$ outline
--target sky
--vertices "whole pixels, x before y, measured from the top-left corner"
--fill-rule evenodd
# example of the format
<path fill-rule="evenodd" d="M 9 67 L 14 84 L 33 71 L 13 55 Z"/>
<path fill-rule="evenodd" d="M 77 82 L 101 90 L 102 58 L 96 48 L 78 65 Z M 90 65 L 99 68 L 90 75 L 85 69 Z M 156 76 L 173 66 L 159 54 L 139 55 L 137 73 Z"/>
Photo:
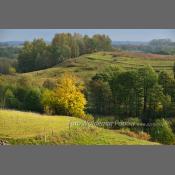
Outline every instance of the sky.
<path fill-rule="evenodd" d="M 66 32 L 75 33 L 79 33 L 83 35 L 87 34 L 87 35 L 91 36 L 98 33 L 99 34 L 105 34 L 109 36 L 113 41 L 149 41 L 153 39 L 157 39 L 168 38 L 172 40 L 173 41 L 175 41 L 175 29 L 0 29 L 0 42 L 9 41 L 30 41 L 37 38 L 43 38 L 47 41 L 51 41 L 55 34 L 58 33 Z"/>

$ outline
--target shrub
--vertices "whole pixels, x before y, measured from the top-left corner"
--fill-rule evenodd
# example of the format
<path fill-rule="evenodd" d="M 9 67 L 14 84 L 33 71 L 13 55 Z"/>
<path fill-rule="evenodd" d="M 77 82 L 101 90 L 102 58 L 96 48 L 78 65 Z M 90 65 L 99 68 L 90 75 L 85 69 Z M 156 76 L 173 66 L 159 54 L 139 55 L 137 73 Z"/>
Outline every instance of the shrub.
<path fill-rule="evenodd" d="M 129 127 L 131 131 L 138 132 L 143 131 L 143 125 L 141 124 L 143 124 L 141 120 L 138 118 L 130 118 L 126 121 L 131 125 Z"/>
<path fill-rule="evenodd" d="M 139 132 L 143 131 L 143 127 L 144 123 L 142 123 L 142 121 L 138 118 L 129 118 L 123 121 L 119 121 L 119 125 L 115 126 L 117 130 L 118 129 L 125 129 L 127 128 L 131 130 L 129 131 Z"/>
<path fill-rule="evenodd" d="M 41 93 L 40 89 L 36 88 L 32 88 L 34 89 L 29 89 L 26 95 L 25 106 L 26 110 L 34 111 L 38 112 L 42 112 L 41 97 Z"/>
<path fill-rule="evenodd" d="M 19 107 L 19 102 L 17 98 L 15 96 L 12 90 L 8 88 L 4 93 L 4 95 L 5 107 L 9 108 L 14 109 Z"/>
<path fill-rule="evenodd" d="M 138 135 L 137 139 L 138 138 L 144 140 L 150 140 L 150 138 L 151 138 L 149 134 L 145 132 L 139 132 Z"/>
<path fill-rule="evenodd" d="M 9 70 L 9 74 L 13 74 L 16 73 L 16 69 L 14 67 L 10 67 Z"/>
<path fill-rule="evenodd" d="M 173 120 L 170 120 L 170 125 L 172 129 L 173 133 L 175 133 L 175 119 L 171 119 Z"/>
<path fill-rule="evenodd" d="M 54 90 L 52 89 L 56 88 L 56 82 L 55 81 L 50 79 L 46 79 L 43 84 L 43 87 L 49 89 Z"/>
<path fill-rule="evenodd" d="M 4 58 L 5 59 L 0 59 L 0 73 L 5 74 L 12 74 L 16 72 L 15 65 L 16 61 L 15 63 L 15 60 Z"/>
<path fill-rule="evenodd" d="M 144 132 L 134 132 L 129 129 L 130 128 L 124 128 L 126 129 L 121 129 L 119 132 L 122 134 L 124 134 L 128 136 L 143 140 L 150 140 L 150 138 L 151 138 L 149 134 Z"/>
<path fill-rule="evenodd" d="M 114 130 L 114 127 L 115 117 L 111 117 L 113 116 L 109 117 L 98 117 L 96 120 L 97 123 L 99 123 L 100 127 L 106 128 L 110 129 L 108 128 L 113 128 Z"/>
<path fill-rule="evenodd" d="M 100 117 L 96 118 L 96 121 L 99 122 L 114 122 L 115 121 L 115 117 L 111 117 L 113 116 L 109 117 Z"/>
<path fill-rule="evenodd" d="M 174 135 L 172 130 L 168 122 L 164 119 L 157 119 L 155 122 L 155 124 L 152 128 L 150 132 L 150 134 L 153 140 L 164 144 L 173 144 L 174 142 Z"/>
<path fill-rule="evenodd" d="M 94 117 L 90 114 L 86 114 L 81 117 L 81 118 L 85 120 L 90 122 L 93 121 L 94 121 Z"/>
<path fill-rule="evenodd" d="M 46 113 L 51 115 L 56 113 L 55 111 L 57 110 L 55 109 L 56 107 L 55 105 L 54 92 L 50 90 L 47 89 L 42 93 L 41 98 L 41 103 L 44 108 L 44 110 Z"/>
<path fill-rule="evenodd" d="M 22 88 L 28 88 L 32 87 L 33 83 L 33 81 L 32 76 L 26 76 L 24 75 L 20 77 L 17 82 L 18 86 Z"/>

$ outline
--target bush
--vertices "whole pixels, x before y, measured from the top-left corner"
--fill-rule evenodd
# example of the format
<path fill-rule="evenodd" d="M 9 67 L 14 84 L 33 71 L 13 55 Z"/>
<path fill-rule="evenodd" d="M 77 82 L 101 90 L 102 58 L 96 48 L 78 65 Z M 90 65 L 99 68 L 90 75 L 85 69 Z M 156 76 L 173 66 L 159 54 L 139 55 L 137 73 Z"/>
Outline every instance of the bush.
<path fill-rule="evenodd" d="M 143 124 L 141 120 L 138 118 L 128 118 L 127 121 L 130 126 L 129 127 L 131 131 L 138 132 L 143 131 L 143 125 L 141 124 Z"/>
<path fill-rule="evenodd" d="M 29 89 L 26 95 L 25 100 L 26 98 L 25 103 L 25 109 L 30 111 L 41 112 L 42 112 L 41 97 L 41 93 L 40 89 L 36 88 L 32 88 L 34 89 Z"/>
<path fill-rule="evenodd" d="M 82 116 L 82 120 L 83 119 L 90 122 L 93 121 L 94 121 L 94 117 L 90 114 L 84 114 L 86 115 Z"/>
<path fill-rule="evenodd" d="M 14 74 L 16 71 L 15 67 L 16 61 L 11 59 L 3 58 L 5 59 L 0 59 L 0 73 L 5 74 Z"/>
<path fill-rule="evenodd" d="M 16 69 L 14 67 L 10 67 L 9 70 L 9 74 L 11 74 L 11 75 L 16 73 Z"/>
<path fill-rule="evenodd" d="M 117 121 L 120 123 L 114 127 L 117 129 L 129 129 L 131 131 L 135 132 L 139 132 L 143 131 L 144 128 L 143 127 L 144 123 L 138 118 L 134 117 L 136 118 L 130 118 L 120 121 L 122 120 Z"/>
<path fill-rule="evenodd" d="M 114 122 L 115 121 L 115 117 L 111 117 L 113 116 L 109 117 L 100 117 L 96 118 L 96 121 L 99 122 Z"/>
<path fill-rule="evenodd" d="M 9 108 L 14 109 L 19 107 L 19 102 L 17 98 L 15 96 L 12 90 L 8 88 L 4 93 L 5 107 Z"/>
<path fill-rule="evenodd" d="M 150 134 L 153 140 L 164 144 L 173 144 L 174 142 L 174 135 L 172 130 L 168 122 L 164 119 L 157 119 L 155 122 L 155 124 L 152 128 L 150 132 Z"/>
<path fill-rule="evenodd" d="M 173 120 L 170 120 L 170 125 L 172 129 L 173 133 L 175 133 L 175 119 L 171 119 Z"/>
<path fill-rule="evenodd" d="M 43 84 L 43 87 L 48 89 L 53 90 L 55 87 L 56 89 L 56 82 L 55 81 L 50 79 L 46 79 Z"/>
<path fill-rule="evenodd" d="M 150 138 L 151 138 L 149 134 L 144 132 L 134 132 L 132 131 L 128 128 L 124 129 L 121 129 L 119 132 L 122 134 L 124 134 L 128 136 L 143 140 L 150 140 Z"/>
<path fill-rule="evenodd" d="M 96 120 L 96 121 L 99 125 L 99 127 L 101 127 L 109 129 L 115 129 L 115 124 L 114 126 L 115 118 L 116 117 L 111 117 L 113 116 L 109 117 L 98 117 Z"/>

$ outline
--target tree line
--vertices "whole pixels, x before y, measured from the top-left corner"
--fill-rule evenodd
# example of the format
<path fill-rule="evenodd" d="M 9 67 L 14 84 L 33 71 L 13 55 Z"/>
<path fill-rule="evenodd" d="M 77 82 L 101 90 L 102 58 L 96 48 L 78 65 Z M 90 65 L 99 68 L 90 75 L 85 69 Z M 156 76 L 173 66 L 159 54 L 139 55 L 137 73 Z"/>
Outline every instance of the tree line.
<path fill-rule="evenodd" d="M 20 48 L 18 47 L 2 46 L 0 46 L 0 74 L 12 74 L 16 72 L 17 64 L 17 55 L 19 54 L 20 50 Z"/>
<path fill-rule="evenodd" d="M 94 76 L 89 84 L 88 89 L 88 111 L 95 116 L 115 116 L 115 118 L 113 119 L 102 117 L 104 118 L 99 117 L 98 121 L 112 121 L 116 120 L 128 122 L 134 126 L 120 126 L 118 127 L 114 126 L 114 129 L 124 129 L 124 132 L 128 134 L 136 133 L 140 135 L 143 131 L 151 136 L 151 140 L 165 144 L 175 144 L 175 118 L 174 120 L 175 112 L 175 78 L 164 71 L 160 72 L 156 72 L 152 67 L 148 66 L 144 67 L 134 70 L 125 70 L 120 67 L 116 66 L 112 66 L 102 72 L 98 73 Z M 140 124 L 145 126 L 147 127 L 140 127 Z M 149 127 L 150 123 L 154 124 Z M 174 69 L 173 69 L 175 74 L 175 67 Z"/>
<path fill-rule="evenodd" d="M 166 72 L 157 73 L 153 68 L 149 66 L 135 70 L 125 70 L 117 66 L 112 66 L 101 73 L 97 73 L 92 79 L 89 86 L 89 99 L 90 103 L 89 110 L 96 115 L 114 115 L 121 119 L 124 119 L 132 117 L 136 117 L 140 119 L 145 122 L 150 122 L 162 117 L 167 118 L 172 118 L 175 114 L 175 79 Z"/>
<path fill-rule="evenodd" d="M 23 76 L 18 79 L 16 83 L 12 84 L 8 83 L 5 79 L 1 78 L 0 81 L 0 107 L 7 109 L 14 109 L 24 111 L 29 111 L 42 113 L 46 113 L 50 115 L 62 115 L 78 117 L 84 119 L 92 119 L 91 115 L 86 114 L 86 107 L 87 101 L 84 92 L 85 88 L 84 83 L 80 80 L 74 75 L 69 73 L 66 73 L 61 76 L 55 81 L 48 79 L 45 80 L 42 86 L 38 87 L 30 76 Z"/>
<path fill-rule="evenodd" d="M 140 44 L 117 44 L 119 45 L 113 44 L 113 47 L 124 50 L 133 51 L 141 51 L 147 53 L 159 54 L 166 55 L 175 55 L 175 42 L 174 42 L 169 39 L 154 39 L 150 41 L 151 42 Z"/>
<path fill-rule="evenodd" d="M 0 57 L 5 58 L 13 59 L 17 58 L 17 56 L 19 53 L 21 48 L 19 47 L 15 47 L 5 46 L 1 46 L 0 44 Z"/>
<path fill-rule="evenodd" d="M 140 119 L 144 122 L 151 122 L 158 118 L 172 118 L 175 114 L 175 78 L 164 71 L 157 73 L 153 68 L 148 66 L 134 70 L 126 70 L 118 66 L 111 66 L 102 72 L 96 74 L 86 86 L 82 80 L 71 74 L 67 74 L 59 77 L 57 81 L 50 79 L 45 80 L 42 86 L 35 85 L 35 83 L 32 79 L 32 77 L 24 76 L 18 79 L 16 83 L 10 84 L 4 79 L 0 78 L 0 104 L 2 108 L 9 108 L 21 110 L 33 111 L 42 113 L 45 112 L 50 114 L 67 115 L 82 117 L 86 113 L 90 113 L 96 116 L 96 115 L 109 116 L 109 115 L 116 116 L 117 119 L 126 119 L 132 117 L 136 117 Z"/>
<path fill-rule="evenodd" d="M 60 63 L 67 59 L 77 57 L 81 55 L 98 51 L 110 51 L 112 48 L 111 43 L 111 39 L 106 35 L 101 35 L 97 34 L 91 37 L 87 36 L 88 35 L 83 36 L 77 33 L 73 34 L 73 35 L 69 33 L 60 33 L 55 35 L 51 43 L 51 44 L 46 43 L 43 39 L 35 39 L 31 42 L 25 42 L 23 47 L 20 52 L 18 56 L 18 71 L 21 72 L 26 72 L 38 70 L 48 68 Z"/>

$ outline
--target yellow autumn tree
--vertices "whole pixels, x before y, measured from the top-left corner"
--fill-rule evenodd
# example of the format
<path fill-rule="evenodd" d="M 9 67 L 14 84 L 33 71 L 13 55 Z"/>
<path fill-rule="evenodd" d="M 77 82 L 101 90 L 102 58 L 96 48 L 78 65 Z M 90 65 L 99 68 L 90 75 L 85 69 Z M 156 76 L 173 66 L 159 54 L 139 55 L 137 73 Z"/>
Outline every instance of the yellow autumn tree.
<path fill-rule="evenodd" d="M 68 115 L 83 118 L 85 114 L 84 109 L 85 111 L 86 100 L 84 95 L 82 92 L 84 87 L 82 82 L 75 76 L 74 75 L 69 73 L 66 73 L 60 77 L 57 82 L 57 86 L 52 93 L 48 93 L 48 90 L 46 93 L 43 98 L 44 100 L 44 105 L 46 110 L 56 114 L 63 115 Z"/>

